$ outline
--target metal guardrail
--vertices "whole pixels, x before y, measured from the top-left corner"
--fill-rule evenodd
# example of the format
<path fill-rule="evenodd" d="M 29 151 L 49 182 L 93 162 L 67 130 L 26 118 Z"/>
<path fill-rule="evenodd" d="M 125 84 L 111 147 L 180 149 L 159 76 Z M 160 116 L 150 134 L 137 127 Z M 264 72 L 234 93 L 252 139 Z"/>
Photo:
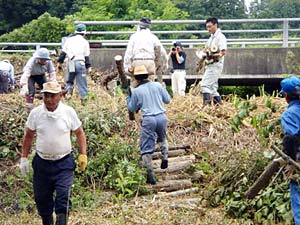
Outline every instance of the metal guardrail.
<path fill-rule="evenodd" d="M 234 23 L 234 24 L 251 23 L 282 23 L 282 29 L 248 29 L 226 30 L 221 31 L 226 34 L 267 33 L 274 33 L 282 36 L 279 38 L 247 38 L 227 39 L 228 46 L 236 46 L 245 47 L 251 45 L 279 45 L 283 47 L 294 47 L 300 40 L 300 38 L 290 37 L 289 34 L 295 32 L 299 32 L 300 29 L 296 28 L 289 28 L 291 22 L 300 22 L 300 18 L 274 18 L 270 19 L 220 19 L 219 21 L 220 25 Z M 31 52 L 35 51 L 34 49 L 28 50 L 9 50 L 1 49 L 1 46 L 5 47 L 10 46 L 34 46 L 36 50 L 42 46 L 47 47 L 60 47 L 62 43 L 18 43 L 4 42 L 0 44 L 0 52 Z M 161 39 L 162 44 L 165 46 L 171 46 L 174 41 L 178 40 L 190 48 L 202 46 L 205 44 L 207 39 Z M 75 21 L 75 24 L 82 23 L 86 24 L 88 27 L 100 25 L 117 25 L 121 26 L 128 25 L 136 25 L 140 21 Z M 99 44 L 104 47 L 127 47 L 128 39 L 121 40 L 111 39 L 109 40 L 89 40 L 90 43 Z M 152 20 L 152 25 L 188 24 L 205 24 L 205 20 Z M 208 34 L 206 30 L 171 30 L 165 31 L 152 29 L 152 32 L 156 34 Z M 127 37 L 136 31 L 93 31 L 88 29 L 87 35 L 129 35 Z"/>
<path fill-rule="evenodd" d="M 293 46 L 300 40 L 290 40 L 289 36 L 289 32 L 299 32 L 300 29 L 290 29 L 289 26 L 290 22 L 300 22 L 300 18 L 272 18 L 268 19 L 220 19 L 219 24 L 238 23 L 282 23 L 282 29 L 258 29 L 226 30 L 222 30 L 223 33 L 280 33 L 282 36 L 281 40 L 278 40 L 274 42 L 270 41 L 264 41 L 258 40 L 258 44 L 279 44 L 283 47 Z M 75 24 L 83 23 L 89 26 L 96 25 L 136 25 L 140 21 L 75 21 Z M 155 25 L 186 24 L 205 24 L 206 20 L 153 20 L 151 24 Z M 158 34 L 204 34 L 208 32 L 205 30 L 178 30 L 160 31 L 152 30 L 153 33 Z M 89 31 L 88 34 L 95 35 L 103 35 L 107 34 L 114 35 L 126 34 L 129 35 L 135 32 L 133 31 Z M 114 40 L 107 40 L 106 45 L 107 46 L 109 42 L 113 46 L 117 45 Z M 253 43 L 241 41 L 240 45 L 243 47 Z M 228 42 L 229 46 L 231 44 L 229 40 Z M 235 45 L 240 43 L 232 43 Z M 192 45 L 189 46 L 192 47 Z"/>

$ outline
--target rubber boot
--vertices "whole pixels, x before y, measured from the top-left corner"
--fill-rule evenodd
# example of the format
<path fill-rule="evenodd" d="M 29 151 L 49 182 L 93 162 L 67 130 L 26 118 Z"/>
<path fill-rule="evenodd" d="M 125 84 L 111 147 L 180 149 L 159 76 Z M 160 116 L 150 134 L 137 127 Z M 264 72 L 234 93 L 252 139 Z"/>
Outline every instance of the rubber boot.
<path fill-rule="evenodd" d="M 221 103 L 221 96 L 214 96 L 213 99 L 213 103 L 216 105 L 220 105 Z"/>
<path fill-rule="evenodd" d="M 203 93 L 203 105 L 207 105 L 211 104 L 212 99 L 211 98 L 211 94 L 209 93 Z"/>
<path fill-rule="evenodd" d="M 163 141 L 158 143 L 161 153 L 161 157 L 162 155 L 161 160 L 162 160 L 161 163 L 161 169 L 165 169 L 168 168 L 168 145 L 166 140 Z"/>
<path fill-rule="evenodd" d="M 156 183 L 156 180 L 154 175 L 152 163 L 152 154 L 146 154 L 142 155 L 143 166 L 146 168 L 147 172 L 147 179 L 146 183 L 153 185 L 157 184 Z"/>
<path fill-rule="evenodd" d="M 51 216 L 42 216 L 42 221 L 43 225 L 53 225 L 54 224 L 53 219 L 53 215 L 49 215 Z"/>
<path fill-rule="evenodd" d="M 56 221 L 55 225 L 66 225 L 67 223 L 67 215 L 62 213 L 63 214 L 57 214 L 56 217 Z"/>
<path fill-rule="evenodd" d="M 26 104 L 26 109 L 27 113 L 30 113 L 31 109 L 32 110 L 34 106 L 33 104 L 34 98 L 33 96 L 28 96 L 28 94 L 25 98 L 26 103 L 25 106 Z"/>

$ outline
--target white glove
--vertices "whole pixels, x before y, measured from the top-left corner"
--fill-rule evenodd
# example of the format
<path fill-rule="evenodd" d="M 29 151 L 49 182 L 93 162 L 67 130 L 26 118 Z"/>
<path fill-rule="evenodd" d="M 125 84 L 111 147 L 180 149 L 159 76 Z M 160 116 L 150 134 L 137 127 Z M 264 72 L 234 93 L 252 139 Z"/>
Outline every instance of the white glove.
<path fill-rule="evenodd" d="M 24 97 L 27 95 L 28 95 L 28 85 L 23 85 L 20 90 L 20 95 Z"/>
<path fill-rule="evenodd" d="M 196 56 L 200 59 L 204 59 L 202 58 L 206 57 L 206 53 L 202 50 L 197 50 L 196 52 Z"/>
<path fill-rule="evenodd" d="M 23 157 L 22 157 L 20 161 L 20 165 L 19 166 L 22 174 L 27 175 L 28 175 L 29 171 L 29 162 L 27 158 Z"/>

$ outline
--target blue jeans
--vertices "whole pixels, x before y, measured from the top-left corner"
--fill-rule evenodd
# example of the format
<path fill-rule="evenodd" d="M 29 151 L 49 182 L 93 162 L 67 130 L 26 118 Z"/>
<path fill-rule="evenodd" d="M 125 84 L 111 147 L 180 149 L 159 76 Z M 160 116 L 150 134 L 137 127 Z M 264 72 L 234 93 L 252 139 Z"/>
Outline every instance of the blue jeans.
<path fill-rule="evenodd" d="M 67 78 L 67 85 L 66 89 L 68 90 L 68 93 L 72 93 L 74 88 L 74 81 L 76 78 L 76 82 L 78 89 L 79 94 L 82 99 L 86 98 L 88 94 L 88 88 L 87 83 L 86 70 L 84 61 L 75 61 L 75 72 L 69 72 Z"/>
<path fill-rule="evenodd" d="M 167 119 L 164 113 L 158 115 L 152 116 L 147 116 L 143 117 L 142 123 L 142 127 L 140 137 L 140 143 L 139 143 L 142 156 L 144 154 L 153 153 L 155 150 L 155 146 L 156 142 L 162 143 L 162 145 L 160 146 L 162 153 L 163 156 L 167 156 L 166 135 L 167 123 Z"/>
<path fill-rule="evenodd" d="M 291 203 L 295 225 L 300 225 L 300 184 L 295 184 L 297 183 L 290 182 L 290 187 Z"/>
<path fill-rule="evenodd" d="M 49 160 L 45 160 L 36 154 L 33 160 L 32 164 L 34 173 L 33 174 L 33 183 L 35 202 L 36 202 L 38 211 L 40 216 L 47 216 L 52 215 L 54 208 L 56 214 L 62 213 L 66 214 L 70 210 L 71 206 L 70 196 L 71 188 L 73 181 L 73 172 L 75 168 L 75 164 L 74 159 L 72 153 L 59 160 L 53 161 Z"/>

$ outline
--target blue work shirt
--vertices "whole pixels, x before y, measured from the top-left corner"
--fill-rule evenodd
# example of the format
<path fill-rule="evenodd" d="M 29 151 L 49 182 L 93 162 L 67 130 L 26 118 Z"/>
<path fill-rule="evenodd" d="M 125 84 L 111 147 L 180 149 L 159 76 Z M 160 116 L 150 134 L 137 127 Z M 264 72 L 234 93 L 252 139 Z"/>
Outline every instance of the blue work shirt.
<path fill-rule="evenodd" d="M 284 132 L 284 135 L 300 135 L 300 100 L 294 100 L 290 102 L 289 103 L 287 108 L 282 115 L 281 120 L 282 127 Z"/>
<path fill-rule="evenodd" d="M 170 97 L 167 91 L 163 88 L 161 84 L 157 82 L 152 82 L 150 81 L 146 83 L 139 86 L 133 90 L 132 95 L 127 97 L 127 106 L 129 110 L 129 111 L 134 112 L 140 109 L 143 116 L 151 116 L 160 114 L 165 112 L 166 110 L 163 105 L 163 103 L 167 103 L 166 104 L 170 102 Z"/>

